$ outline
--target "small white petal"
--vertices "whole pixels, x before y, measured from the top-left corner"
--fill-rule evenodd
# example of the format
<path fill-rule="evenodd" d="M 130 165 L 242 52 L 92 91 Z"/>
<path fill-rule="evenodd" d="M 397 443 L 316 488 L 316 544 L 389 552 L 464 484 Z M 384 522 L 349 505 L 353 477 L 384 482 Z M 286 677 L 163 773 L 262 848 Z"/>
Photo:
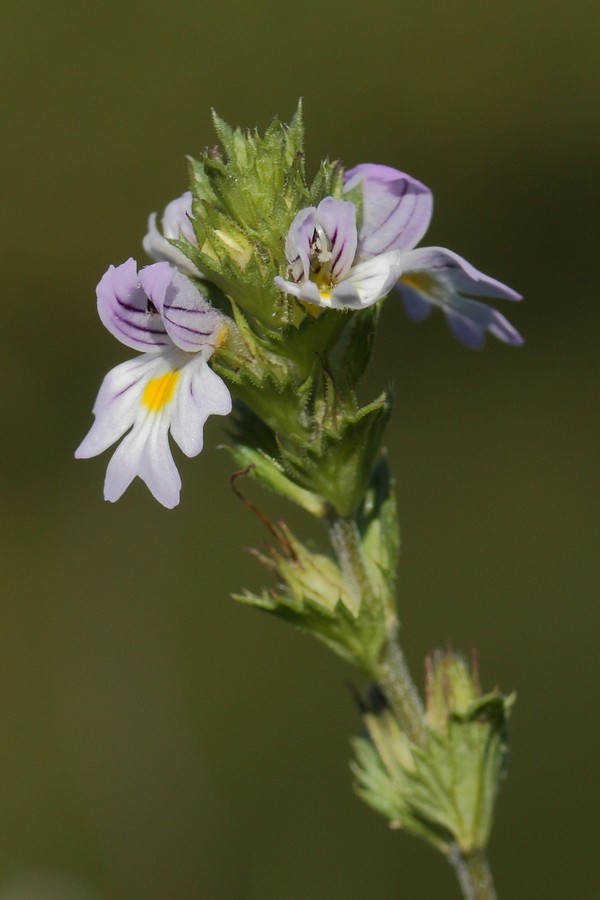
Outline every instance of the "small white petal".
<path fill-rule="evenodd" d="M 167 412 L 161 411 L 140 418 L 115 451 L 108 465 L 105 481 L 104 494 L 106 500 L 113 502 L 119 499 L 136 476 L 140 477 L 146 484 L 155 498 L 167 508 L 172 508 L 179 503 L 181 480 L 172 456 L 168 440 L 169 418 Z"/>
<path fill-rule="evenodd" d="M 328 292 L 324 290 L 320 291 L 316 283 L 309 281 L 298 284 L 286 280 L 277 275 L 274 280 L 277 287 L 283 292 L 293 296 L 302 301 L 330 309 L 332 305 L 332 292 Z"/>
<path fill-rule="evenodd" d="M 188 365 L 182 372 L 171 420 L 171 433 L 176 443 L 187 456 L 192 457 L 200 453 L 203 447 L 203 427 L 209 415 L 228 415 L 232 408 L 231 396 L 224 382 L 207 364 L 198 353 L 198 359 Z"/>
<path fill-rule="evenodd" d="M 164 371 L 164 355 L 160 354 L 145 354 L 123 363 L 114 368 L 105 376 L 93 408 L 95 421 L 89 432 L 75 452 L 76 458 L 89 458 L 100 454 L 118 440 L 133 424 L 137 417 L 143 391 L 149 379 Z"/>
<path fill-rule="evenodd" d="M 197 245 L 197 240 L 193 225 L 191 220 L 193 200 L 192 193 L 188 190 L 178 197 L 168 203 L 164 210 L 162 218 L 162 230 L 165 237 L 171 239 L 177 239 L 183 236 L 189 243 Z"/>
<path fill-rule="evenodd" d="M 359 298 L 359 306 L 362 308 L 370 306 L 388 294 L 397 281 L 401 268 L 402 255 L 400 251 L 393 251 L 381 254 L 359 264 L 351 269 L 345 281 L 336 286 L 334 290 L 334 297 L 341 298 L 346 282 L 350 284 Z M 353 302 L 345 305 L 355 305 Z"/>
<path fill-rule="evenodd" d="M 309 207 L 300 210 L 292 222 L 285 241 L 285 252 L 291 271 L 292 276 L 297 280 L 301 278 L 308 279 L 310 271 L 310 246 L 315 227 L 315 207 Z"/>
<path fill-rule="evenodd" d="M 201 273 L 181 250 L 173 246 L 159 230 L 156 223 L 157 217 L 156 213 L 152 213 L 148 220 L 148 230 L 142 241 L 143 248 L 149 257 L 157 261 L 165 261 L 176 265 L 183 273 L 195 277 L 201 277 Z M 174 238 L 180 238 L 179 234 L 170 236 Z"/>

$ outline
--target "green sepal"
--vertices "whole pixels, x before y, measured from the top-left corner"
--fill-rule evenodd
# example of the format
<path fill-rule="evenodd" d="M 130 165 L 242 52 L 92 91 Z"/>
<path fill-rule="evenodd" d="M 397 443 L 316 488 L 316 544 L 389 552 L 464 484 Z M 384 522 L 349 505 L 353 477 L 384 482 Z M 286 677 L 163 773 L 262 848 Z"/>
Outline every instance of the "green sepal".
<path fill-rule="evenodd" d="M 313 388 L 313 382 L 310 378 L 300 385 L 296 385 L 290 380 L 280 379 L 278 371 L 260 370 L 258 365 L 238 367 L 238 356 L 227 351 L 221 351 L 217 360 L 212 366 L 214 370 L 232 384 L 236 398 L 254 412 L 274 433 L 286 435 L 289 440 L 302 442 L 309 439 L 310 431 L 310 421 L 304 411 L 308 405 Z M 248 440 L 240 433 L 239 439 L 245 444 Z M 281 456 L 279 445 L 277 455 Z M 311 489 L 309 484 L 302 486 Z"/>
<path fill-rule="evenodd" d="M 233 597 L 238 601 L 260 608 L 292 624 L 304 632 L 312 634 L 345 660 L 364 669 L 370 669 L 378 657 L 386 638 L 385 620 L 380 608 L 373 604 L 361 602 L 361 597 L 350 591 L 336 560 L 331 557 L 308 548 L 295 538 L 282 522 L 270 529 L 278 538 L 278 546 L 269 548 L 268 554 L 254 551 L 254 555 L 281 579 L 281 584 L 275 589 L 256 594 L 247 591 Z"/>
<path fill-rule="evenodd" d="M 289 362 L 269 348 L 278 342 L 254 332 L 236 304 L 232 303 L 235 327 L 227 344 L 216 352 L 211 362 L 213 369 L 230 383 L 237 400 L 243 404 L 272 431 L 300 441 L 308 440 L 311 432 L 309 418 L 306 409 L 313 391 L 313 379 L 309 378 L 299 385 L 294 379 L 290 370 Z M 236 441 L 245 444 L 251 443 L 248 431 L 256 430 L 256 422 L 250 422 L 247 414 L 238 415 L 238 422 L 234 430 Z M 269 445 L 269 449 L 277 447 L 274 436 Z"/>
<path fill-rule="evenodd" d="M 297 374 L 306 377 L 319 361 L 336 384 L 338 393 L 353 395 L 372 355 L 373 343 L 380 307 L 376 305 L 359 311 L 311 308 L 310 312 L 305 312 L 300 303 L 294 303 L 298 313 L 295 322 L 282 330 L 278 352 L 291 362 Z"/>
<path fill-rule="evenodd" d="M 216 206 L 218 205 L 217 197 L 212 187 L 210 179 L 206 171 L 203 160 L 197 160 L 190 156 L 187 157 L 188 167 L 188 176 L 190 188 L 193 197 L 201 199 Z"/>
<path fill-rule="evenodd" d="M 307 206 L 318 206 L 319 202 L 326 196 L 331 196 L 337 199 L 345 199 L 343 179 L 343 168 L 338 161 L 331 162 L 327 159 L 321 162 L 319 169 L 308 191 L 307 199 L 308 201 Z"/>
<path fill-rule="evenodd" d="M 368 804 L 388 818 L 393 827 L 401 828 L 424 839 L 448 855 L 456 845 L 462 854 L 467 855 L 484 849 L 489 839 L 498 789 L 505 776 L 508 758 L 507 723 L 515 695 L 504 696 L 497 691 L 479 696 L 475 676 L 469 689 L 478 695 L 465 705 L 464 678 L 466 666 L 462 665 L 456 692 L 461 695 L 459 709 L 448 699 L 453 693 L 454 677 L 459 669 L 450 666 L 451 685 L 445 699 L 446 711 L 442 729 L 439 716 L 434 725 L 428 724 L 425 742 L 421 745 L 413 744 L 401 729 L 391 710 L 386 707 L 364 713 L 366 736 L 355 739 L 353 743 L 356 759 L 352 766 L 357 782 L 356 791 Z M 435 656 L 434 667 L 442 658 L 441 654 Z"/>
<path fill-rule="evenodd" d="M 281 247 L 281 235 L 285 235 L 292 217 L 289 211 L 299 209 L 307 195 L 304 173 L 302 116 L 300 106 L 288 127 L 275 118 L 262 137 L 258 134 L 231 128 L 214 113 L 214 125 L 224 150 L 225 159 L 207 154 L 203 160 L 205 171 L 220 207 L 234 219 L 259 242 L 277 253 Z"/>
<path fill-rule="evenodd" d="M 350 517 L 362 499 L 375 461 L 379 453 L 382 435 L 391 411 L 391 398 L 385 393 L 368 406 L 357 409 L 352 391 L 339 392 L 330 375 L 314 361 L 309 375 L 297 361 L 302 355 L 305 335 L 314 336 L 318 348 L 319 332 L 313 320 L 288 330 L 291 347 L 284 341 L 285 356 L 277 352 L 280 347 L 268 331 L 257 335 L 234 304 L 235 328 L 226 344 L 214 354 L 212 368 L 230 383 L 238 403 L 233 434 L 235 444 L 246 448 L 242 453 L 248 466 L 253 450 L 263 451 L 272 458 L 272 466 L 262 457 L 255 477 L 266 475 L 265 482 L 273 490 L 276 481 L 283 485 L 276 471 L 302 490 L 319 498 L 319 505 L 327 501 L 340 516 Z M 337 338 L 346 318 L 326 310 L 321 347 Z M 308 369 L 308 350 L 305 361 Z"/>
<path fill-rule="evenodd" d="M 376 330 L 382 305 L 378 303 L 362 310 L 352 311 L 346 318 L 347 326 L 341 334 L 340 338 L 331 351 L 328 358 L 328 364 L 333 372 L 337 374 L 338 383 L 353 392 L 357 387 L 372 356 Z"/>
<path fill-rule="evenodd" d="M 297 378 L 304 379 L 310 375 L 319 361 L 326 362 L 330 349 L 334 347 L 349 324 L 350 315 L 345 311 L 326 309 L 320 309 L 314 313 L 307 313 L 298 302 L 291 301 L 296 310 L 296 322 L 287 326 L 281 331 L 277 351 L 279 355 L 289 361 L 292 370 Z"/>

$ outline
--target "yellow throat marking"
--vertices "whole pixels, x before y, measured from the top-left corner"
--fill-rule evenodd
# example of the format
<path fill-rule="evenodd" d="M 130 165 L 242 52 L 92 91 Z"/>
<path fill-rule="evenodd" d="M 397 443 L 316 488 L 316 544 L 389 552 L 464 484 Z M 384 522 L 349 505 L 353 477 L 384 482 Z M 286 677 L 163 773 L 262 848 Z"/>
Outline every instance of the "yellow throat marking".
<path fill-rule="evenodd" d="M 329 272 L 326 267 L 322 267 L 319 272 L 315 273 L 314 281 L 318 288 L 321 299 L 327 304 L 331 301 L 331 299 L 334 283 Z"/>
<path fill-rule="evenodd" d="M 435 279 L 426 272 L 412 271 L 402 275 L 400 280 L 410 287 L 424 293 L 434 293 L 433 289 L 435 288 L 437 283 Z"/>
<path fill-rule="evenodd" d="M 170 402 L 173 398 L 179 378 L 179 371 L 169 371 L 158 377 L 152 378 L 149 380 L 145 388 L 141 399 L 143 404 L 152 412 L 157 412 Z"/>

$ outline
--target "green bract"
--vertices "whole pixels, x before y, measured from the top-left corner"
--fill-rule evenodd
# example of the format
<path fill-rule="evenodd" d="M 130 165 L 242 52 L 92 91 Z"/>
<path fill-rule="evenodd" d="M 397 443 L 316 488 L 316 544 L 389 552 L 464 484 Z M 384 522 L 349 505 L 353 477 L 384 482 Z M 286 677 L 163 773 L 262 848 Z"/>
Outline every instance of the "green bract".
<path fill-rule="evenodd" d="M 382 462 L 375 470 L 369 487 L 355 520 L 337 520 L 331 524 L 334 554 L 326 555 L 304 545 L 281 523 L 270 528 L 278 543 L 266 553 L 254 552 L 255 556 L 281 580 L 276 588 L 257 594 L 247 592 L 235 598 L 272 613 L 327 643 L 336 653 L 371 673 L 376 672 L 390 632 L 396 627 L 394 588 L 398 534 L 393 496 L 386 465 Z M 284 492 L 311 511 L 303 497 L 293 497 L 284 488 Z M 267 463 L 259 460 L 250 464 L 258 467 Z"/>
<path fill-rule="evenodd" d="M 462 855 L 468 856 L 484 849 L 489 839 L 497 790 L 505 774 L 508 756 L 507 739 L 507 722 L 515 695 L 505 696 L 496 691 L 481 696 L 477 681 L 461 658 L 451 653 L 436 653 L 430 662 L 427 687 L 427 728 L 425 741 L 418 745 L 411 741 L 399 725 L 391 710 L 384 704 L 363 714 L 367 735 L 354 740 L 356 760 L 352 767 L 357 779 L 357 791 L 366 802 L 389 819 L 391 824 L 423 838 L 448 855 L 457 847 Z"/>

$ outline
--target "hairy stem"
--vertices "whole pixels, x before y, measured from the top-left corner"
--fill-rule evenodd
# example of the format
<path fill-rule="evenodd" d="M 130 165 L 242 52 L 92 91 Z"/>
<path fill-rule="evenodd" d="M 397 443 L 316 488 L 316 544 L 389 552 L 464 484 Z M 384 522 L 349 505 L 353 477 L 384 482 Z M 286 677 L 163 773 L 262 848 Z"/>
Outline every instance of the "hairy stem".
<path fill-rule="evenodd" d="M 403 652 L 395 634 L 391 634 L 387 642 L 383 654 L 375 673 L 376 678 L 397 718 L 400 725 L 410 740 L 419 745 L 424 745 L 426 737 L 426 727 L 422 702 L 408 669 Z"/>
<path fill-rule="evenodd" d="M 492 875 L 484 851 L 467 855 L 461 853 L 457 845 L 450 855 L 450 861 L 454 868 L 465 900 L 497 900 L 497 895 L 494 886 Z"/>
<path fill-rule="evenodd" d="M 381 687 L 400 724 L 409 738 L 417 744 L 424 744 L 426 733 L 422 703 L 415 685 L 412 680 L 401 648 L 397 639 L 398 623 L 395 616 L 388 624 L 388 637 L 380 659 L 368 673 Z M 330 538 L 348 587 L 357 600 L 357 607 L 368 597 L 371 602 L 377 602 L 377 589 L 371 584 L 362 549 L 358 530 L 354 521 L 342 518 L 332 514 L 329 519 Z"/>
<path fill-rule="evenodd" d="M 398 624 L 395 614 L 390 614 L 388 625 L 388 638 L 377 662 L 369 666 L 368 673 L 379 685 L 405 734 L 416 745 L 424 746 L 427 739 L 427 728 L 422 701 L 411 677 L 397 636 Z M 377 587 L 371 583 L 361 544 L 360 534 L 354 521 L 342 518 L 332 513 L 329 517 L 329 535 L 348 588 L 360 607 L 361 602 L 378 602 Z M 497 900 L 492 877 L 484 852 L 464 854 L 456 844 L 449 855 L 449 859 L 455 870 L 464 900 Z"/>
<path fill-rule="evenodd" d="M 348 589 L 359 607 L 361 599 L 372 592 L 369 576 L 366 567 L 357 526 L 354 521 L 340 517 L 333 513 L 329 513 L 329 535 Z"/>

